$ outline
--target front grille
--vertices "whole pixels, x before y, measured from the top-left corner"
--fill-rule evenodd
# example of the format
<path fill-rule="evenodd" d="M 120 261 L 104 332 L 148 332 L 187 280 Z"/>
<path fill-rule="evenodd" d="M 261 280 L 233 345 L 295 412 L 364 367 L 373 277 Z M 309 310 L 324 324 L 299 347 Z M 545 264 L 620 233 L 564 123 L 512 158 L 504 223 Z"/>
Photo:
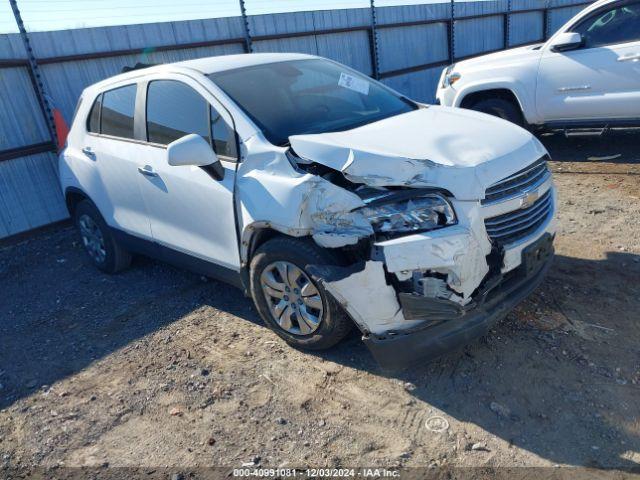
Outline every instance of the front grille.
<path fill-rule="evenodd" d="M 539 228 L 548 219 L 552 212 L 552 193 L 551 188 L 530 206 L 526 208 L 513 211 L 497 216 L 485 219 L 485 228 L 492 242 L 502 245 L 513 243 L 529 235 Z"/>
<path fill-rule="evenodd" d="M 541 184 L 550 174 L 547 164 L 548 157 L 546 155 L 534 163 L 506 178 L 487 188 L 485 192 L 485 197 L 482 201 L 483 204 L 491 203 L 517 195 L 535 185 Z"/>

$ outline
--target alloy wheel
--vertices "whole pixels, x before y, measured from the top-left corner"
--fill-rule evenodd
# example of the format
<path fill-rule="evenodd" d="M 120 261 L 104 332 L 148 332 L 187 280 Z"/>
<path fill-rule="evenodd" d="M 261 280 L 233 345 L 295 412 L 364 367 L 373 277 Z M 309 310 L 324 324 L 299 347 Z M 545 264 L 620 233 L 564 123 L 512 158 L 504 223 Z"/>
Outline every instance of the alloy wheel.
<path fill-rule="evenodd" d="M 80 216 L 78 221 L 81 237 L 85 248 L 92 259 L 96 262 L 100 264 L 104 263 L 107 255 L 105 245 L 103 233 L 97 224 L 89 215 L 84 214 Z"/>
<path fill-rule="evenodd" d="M 274 320 L 283 330 L 296 335 L 310 335 L 318 329 L 323 317 L 323 303 L 319 291 L 308 276 L 298 267 L 292 263 L 284 261 L 278 261 L 270 264 L 264 269 L 260 277 L 261 287 L 264 293 Z"/>

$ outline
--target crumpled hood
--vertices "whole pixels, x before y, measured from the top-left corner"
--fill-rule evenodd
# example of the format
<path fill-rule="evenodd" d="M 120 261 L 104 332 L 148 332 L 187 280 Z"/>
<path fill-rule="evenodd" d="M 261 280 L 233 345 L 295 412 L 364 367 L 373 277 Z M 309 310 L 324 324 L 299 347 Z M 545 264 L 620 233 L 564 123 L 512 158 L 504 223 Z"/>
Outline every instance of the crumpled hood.
<path fill-rule="evenodd" d="M 291 146 L 297 155 L 306 161 L 318 163 L 342 172 L 351 181 L 373 186 L 439 187 L 449 191 L 459 200 L 475 200 L 484 198 L 485 188 L 523 168 L 546 154 L 544 147 L 533 135 L 518 126 L 492 116 L 464 109 L 430 106 L 347 131 L 293 136 L 289 138 Z"/>

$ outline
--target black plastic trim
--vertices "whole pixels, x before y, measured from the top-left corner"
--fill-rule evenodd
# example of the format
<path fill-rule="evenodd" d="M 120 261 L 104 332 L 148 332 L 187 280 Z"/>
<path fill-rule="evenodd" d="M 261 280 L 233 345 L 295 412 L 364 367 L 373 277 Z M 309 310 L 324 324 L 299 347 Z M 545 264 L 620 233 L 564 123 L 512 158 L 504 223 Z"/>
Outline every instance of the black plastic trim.
<path fill-rule="evenodd" d="M 404 369 L 414 364 L 432 359 L 463 345 L 474 339 L 487 333 L 493 325 L 503 318 L 532 292 L 542 281 L 552 262 L 552 254 L 543 265 L 533 274 L 525 277 L 506 288 L 497 287 L 489 300 L 463 316 L 456 316 L 440 323 L 406 333 L 398 333 L 381 337 L 370 334 L 362 339 L 377 361 L 384 370 L 395 371 Z"/>
<path fill-rule="evenodd" d="M 112 227 L 111 229 L 117 241 L 121 243 L 124 248 L 134 253 L 154 258 L 178 267 L 203 275 L 208 276 L 242 289 L 243 285 L 241 278 L 240 272 L 222 266 L 209 261 L 198 258 L 170 248 L 153 241 L 141 238 Z"/>
<path fill-rule="evenodd" d="M 622 119 L 608 119 L 604 118 L 598 119 L 570 120 L 559 120 L 547 122 L 543 126 L 549 129 L 563 129 L 596 128 L 605 128 L 612 127 L 610 128 L 640 127 L 640 117 L 636 118 Z"/>

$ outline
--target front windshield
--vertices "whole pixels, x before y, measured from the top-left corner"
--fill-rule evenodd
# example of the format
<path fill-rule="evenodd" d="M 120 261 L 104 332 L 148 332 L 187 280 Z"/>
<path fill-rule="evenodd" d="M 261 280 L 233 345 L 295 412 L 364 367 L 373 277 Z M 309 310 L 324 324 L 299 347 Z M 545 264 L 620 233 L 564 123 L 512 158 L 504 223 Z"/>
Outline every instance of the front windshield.
<path fill-rule="evenodd" d="M 290 135 L 346 130 L 417 109 L 417 105 L 364 76 L 333 62 L 321 59 L 310 59 L 265 64 L 214 73 L 209 76 L 257 125 L 272 144 L 282 146 L 288 144 Z"/>

